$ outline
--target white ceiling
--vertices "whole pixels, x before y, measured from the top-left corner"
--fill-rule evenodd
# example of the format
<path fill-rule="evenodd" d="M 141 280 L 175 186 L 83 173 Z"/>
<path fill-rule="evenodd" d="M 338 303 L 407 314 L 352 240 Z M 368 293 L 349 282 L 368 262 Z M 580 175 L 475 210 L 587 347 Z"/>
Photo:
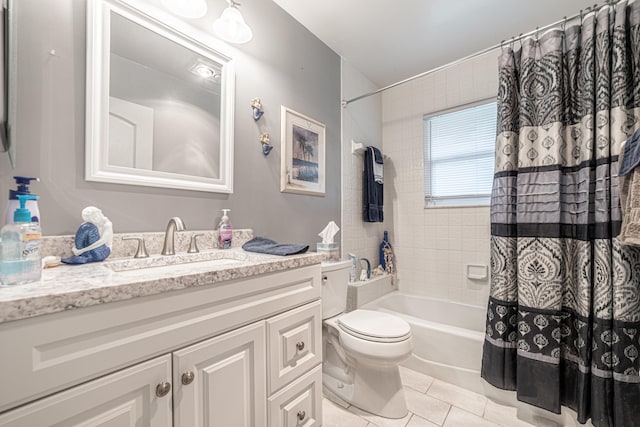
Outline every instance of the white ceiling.
<path fill-rule="evenodd" d="M 384 0 L 273 0 L 281 7 L 375 84 L 382 87 L 459 59 L 497 44 L 501 41 L 552 23 L 594 5 L 594 0 Z M 243 7 L 252 7 L 248 2 Z"/>

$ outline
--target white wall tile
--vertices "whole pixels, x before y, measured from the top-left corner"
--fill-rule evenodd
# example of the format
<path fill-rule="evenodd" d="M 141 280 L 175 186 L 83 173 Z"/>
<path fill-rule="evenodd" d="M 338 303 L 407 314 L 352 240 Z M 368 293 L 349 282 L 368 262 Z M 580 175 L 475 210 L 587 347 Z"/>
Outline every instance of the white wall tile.
<path fill-rule="evenodd" d="M 382 117 L 389 117 L 401 110 L 404 102 L 401 92 L 390 91 L 384 95 L 398 104 L 394 106 L 388 102 L 383 103 L 380 96 L 371 97 L 352 104 L 343 110 L 342 161 L 342 176 L 343 190 L 341 230 L 342 255 L 345 259 L 348 253 L 353 253 L 359 258 L 368 258 L 376 267 L 378 263 L 378 247 L 383 235 L 383 231 L 393 223 L 393 207 L 391 203 L 385 203 L 385 223 L 366 223 L 362 221 L 361 201 L 362 187 L 362 154 L 355 155 L 351 153 L 351 140 L 382 148 L 383 137 L 391 141 L 390 145 L 401 140 L 402 128 L 400 124 L 386 123 L 382 128 Z M 376 89 L 375 85 L 368 80 L 343 60 L 342 67 L 343 99 Z M 390 165 L 385 164 L 385 173 L 388 173 Z M 403 115 L 398 113 L 398 118 Z"/>
<path fill-rule="evenodd" d="M 394 155 L 393 201 L 394 228 L 397 232 L 396 246 L 399 272 L 402 277 L 399 289 L 437 298 L 442 298 L 464 303 L 485 306 L 490 286 L 469 281 L 465 274 L 465 265 L 470 262 L 489 265 L 489 238 L 490 228 L 488 207 L 450 208 L 424 209 L 423 194 L 423 155 L 422 116 L 497 95 L 497 53 L 493 52 L 458 65 L 427 76 L 403 88 L 394 88 L 389 95 L 382 96 L 383 110 L 383 150 Z M 417 111 L 414 99 L 422 97 L 421 111 Z M 395 102 L 392 116 L 387 114 L 389 102 Z M 403 107 L 398 105 L 403 99 L 408 104 Z"/>

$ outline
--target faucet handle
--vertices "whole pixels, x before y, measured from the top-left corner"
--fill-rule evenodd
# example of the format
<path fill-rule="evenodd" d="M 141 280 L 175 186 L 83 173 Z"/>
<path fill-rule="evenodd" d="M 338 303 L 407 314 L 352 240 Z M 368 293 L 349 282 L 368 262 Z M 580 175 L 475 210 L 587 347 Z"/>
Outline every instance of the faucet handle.
<path fill-rule="evenodd" d="M 149 255 L 147 251 L 144 239 L 144 237 L 131 237 L 127 238 L 122 238 L 122 240 L 137 240 L 138 244 L 136 252 L 134 256 L 134 258 L 145 258 L 149 257 Z"/>
<path fill-rule="evenodd" d="M 189 248 L 187 252 L 190 253 L 199 253 L 199 249 L 197 245 L 197 239 L 199 236 L 203 236 L 205 234 L 196 234 L 192 235 Z"/>

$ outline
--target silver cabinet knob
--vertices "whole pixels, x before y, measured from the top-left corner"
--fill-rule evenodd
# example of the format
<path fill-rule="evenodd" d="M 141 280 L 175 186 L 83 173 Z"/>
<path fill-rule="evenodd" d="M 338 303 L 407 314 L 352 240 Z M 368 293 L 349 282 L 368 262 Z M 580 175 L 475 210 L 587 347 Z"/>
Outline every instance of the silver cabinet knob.
<path fill-rule="evenodd" d="M 303 421 L 306 417 L 306 412 L 303 410 L 301 410 L 297 412 L 297 417 L 299 421 Z"/>
<path fill-rule="evenodd" d="M 305 345 L 304 341 L 300 341 L 296 343 L 296 347 L 298 351 L 303 351 L 305 347 Z"/>
<path fill-rule="evenodd" d="M 328 277 L 325 275 L 323 275 L 322 278 L 322 284 L 326 284 L 328 280 Z"/>
<path fill-rule="evenodd" d="M 184 385 L 188 385 L 192 383 L 195 377 L 194 372 L 192 371 L 188 371 L 184 373 L 183 373 L 181 377 L 181 383 Z"/>
<path fill-rule="evenodd" d="M 171 390 L 171 384 L 168 382 L 162 382 L 156 386 L 156 396 L 159 397 L 163 397 L 167 395 Z"/>

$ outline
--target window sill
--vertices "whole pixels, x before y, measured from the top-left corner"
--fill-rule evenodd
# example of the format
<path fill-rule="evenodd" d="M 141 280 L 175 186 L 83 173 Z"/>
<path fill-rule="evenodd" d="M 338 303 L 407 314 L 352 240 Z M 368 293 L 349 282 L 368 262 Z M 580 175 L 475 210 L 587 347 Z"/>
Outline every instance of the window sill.
<path fill-rule="evenodd" d="M 491 206 L 488 204 L 482 204 L 479 203 L 475 204 L 440 204 L 434 205 L 436 204 L 425 205 L 424 208 L 426 210 L 435 209 L 439 209 L 462 208 L 488 208 Z"/>

